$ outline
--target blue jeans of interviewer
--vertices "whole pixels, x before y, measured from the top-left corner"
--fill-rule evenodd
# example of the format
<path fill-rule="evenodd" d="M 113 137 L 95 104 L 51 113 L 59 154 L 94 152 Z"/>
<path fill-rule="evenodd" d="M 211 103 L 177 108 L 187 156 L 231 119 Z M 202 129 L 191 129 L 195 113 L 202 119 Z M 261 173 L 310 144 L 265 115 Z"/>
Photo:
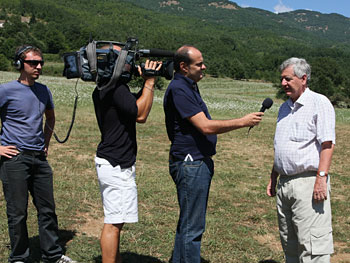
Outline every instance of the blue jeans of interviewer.
<path fill-rule="evenodd" d="M 57 217 L 55 213 L 55 206 L 53 192 L 53 185 L 52 170 L 46 159 L 44 152 L 29 151 L 25 151 L 10 159 L 1 156 L 0 169 L 0 177 L 2 181 L 4 194 L 7 205 L 7 212 L 9 233 L 11 244 L 11 253 L 9 258 L 9 262 L 22 261 L 26 262 L 29 256 L 29 250 L 27 226 L 26 222 L 27 218 L 28 192 L 32 194 L 33 202 L 37 210 L 39 230 L 40 244 L 42 255 L 44 262 L 54 262 L 62 256 L 62 249 L 58 244 L 58 230 Z"/>
<path fill-rule="evenodd" d="M 208 157 L 201 160 L 191 161 L 169 160 L 169 171 L 176 186 L 180 212 L 176 233 L 175 242 L 172 258 L 172 263 L 200 263 L 201 259 L 200 255 L 201 239 L 205 229 L 205 220 L 210 186 L 214 171 L 214 164 L 211 158 Z"/>

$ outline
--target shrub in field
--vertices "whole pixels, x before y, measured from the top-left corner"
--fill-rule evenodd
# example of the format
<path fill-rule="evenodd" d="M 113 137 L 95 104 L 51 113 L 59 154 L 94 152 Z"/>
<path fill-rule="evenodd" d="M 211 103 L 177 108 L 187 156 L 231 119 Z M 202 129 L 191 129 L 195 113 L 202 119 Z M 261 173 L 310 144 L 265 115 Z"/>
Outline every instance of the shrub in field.
<path fill-rule="evenodd" d="M 1 71 L 5 71 L 9 70 L 10 66 L 10 61 L 2 54 L 0 54 L 0 69 Z"/>

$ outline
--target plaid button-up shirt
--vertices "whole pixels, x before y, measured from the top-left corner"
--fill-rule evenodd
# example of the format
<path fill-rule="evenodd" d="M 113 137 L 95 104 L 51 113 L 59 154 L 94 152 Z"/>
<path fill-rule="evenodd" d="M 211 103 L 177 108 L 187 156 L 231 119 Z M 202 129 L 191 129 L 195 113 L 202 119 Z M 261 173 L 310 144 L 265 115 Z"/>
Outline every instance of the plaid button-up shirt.
<path fill-rule="evenodd" d="M 275 153 L 274 164 L 274 168 L 280 175 L 293 175 L 313 171 L 317 171 L 320 157 L 321 145 L 323 142 L 330 141 L 335 145 L 335 112 L 333 106 L 325 96 L 312 91 L 308 87 L 294 104 L 290 98 L 280 106 L 278 117 L 274 141 L 274 149 Z"/>

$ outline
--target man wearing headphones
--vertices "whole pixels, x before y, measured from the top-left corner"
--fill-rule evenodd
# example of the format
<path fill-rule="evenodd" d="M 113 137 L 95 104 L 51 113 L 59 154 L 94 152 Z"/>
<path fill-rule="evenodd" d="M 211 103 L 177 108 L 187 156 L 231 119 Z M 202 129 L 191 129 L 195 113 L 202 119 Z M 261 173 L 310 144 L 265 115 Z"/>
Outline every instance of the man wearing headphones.
<path fill-rule="evenodd" d="M 51 167 L 46 159 L 50 140 L 55 122 L 54 105 L 50 90 L 44 85 L 36 82 L 41 73 L 44 62 L 41 50 L 32 46 L 19 46 L 16 51 L 14 65 L 20 72 L 19 79 L 0 85 L 0 114 L 2 126 L 0 137 L 1 141 L 0 150 L 0 176 L 7 205 L 8 226 L 11 245 L 11 251 L 8 262 L 22 263 L 27 262 L 29 255 L 29 249 L 27 227 L 26 223 L 27 215 L 28 190 L 32 196 L 38 214 L 39 236 L 43 262 L 50 262 L 63 263 L 76 262 L 63 255 L 62 249 L 58 243 L 58 226 L 53 193 L 53 180 Z M 45 127 L 43 131 L 43 117 L 44 113 L 46 118 Z"/>

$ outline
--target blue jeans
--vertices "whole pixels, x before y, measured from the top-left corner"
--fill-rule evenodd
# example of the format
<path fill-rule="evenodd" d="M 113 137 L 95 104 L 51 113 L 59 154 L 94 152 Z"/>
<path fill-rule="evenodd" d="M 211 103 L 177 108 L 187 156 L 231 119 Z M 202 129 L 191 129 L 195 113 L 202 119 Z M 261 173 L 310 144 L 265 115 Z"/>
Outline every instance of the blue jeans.
<path fill-rule="evenodd" d="M 62 249 L 58 244 L 58 230 L 57 217 L 55 213 L 55 206 L 53 192 L 53 184 L 52 171 L 43 152 L 27 151 L 29 152 L 23 152 L 16 156 L 10 159 L 1 156 L 1 162 L 0 175 L 3 185 L 4 194 L 7 204 L 8 227 L 11 244 L 11 253 L 9 258 L 9 262 L 22 261 L 26 262 L 29 256 L 29 246 L 26 219 L 27 221 L 28 190 L 30 192 L 35 206 L 37 210 L 40 242 L 42 257 L 44 262 L 53 262 L 60 258 L 62 254 Z"/>
<path fill-rule="evenodd" d="M 172 263 L 200 263 L 201 259 L 200 255 L 201 239 L 205 229 L 205 221 L 209 192 L 211 181 L 214 171 L 214 164 L 211 158 L 204 158 L 206 159 L 195 161 L 169 161 L 169 170 L 173 180 L 176 184 L 178 199 L 180 210 L 180 214 L 178 222 L 172 259 Z"/>

